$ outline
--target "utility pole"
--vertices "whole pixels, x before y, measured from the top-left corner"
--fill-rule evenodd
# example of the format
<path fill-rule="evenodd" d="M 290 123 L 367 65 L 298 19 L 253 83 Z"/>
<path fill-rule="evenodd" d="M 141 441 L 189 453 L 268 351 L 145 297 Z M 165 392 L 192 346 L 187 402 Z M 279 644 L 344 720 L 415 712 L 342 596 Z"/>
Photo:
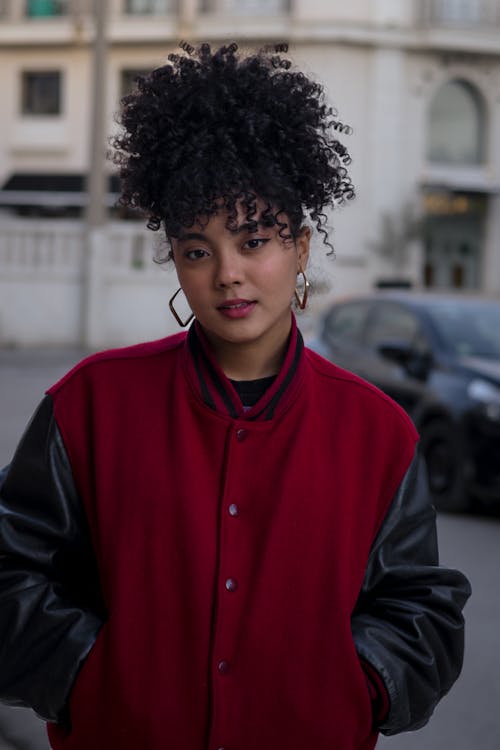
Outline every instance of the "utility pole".
<path fill-rule="evenodd" d="M 89 164 L 86 183 L 87 195 L 86 225 L 81 294 L 81 339 L 84 346 L 94 348 L 101 345 L 101 335 L 100 326 L 102 321 L 101 308 L 103 300 L 102 289 L 102 257 L 106 247 L 107 197 L 107 177 L 105 168 L 106 156 L 106 97 L 108 0 L 93 0 L 94 37 L 92 51 L 92 72 Z"/>
<path fill-rule="evenodd" d="M 181 39 L 189 40 L 192 36 L 193 30 L 193 25 L 196 19 L 198 4 L 198 0 L 181 0 L 179 6 L 179 35 Z"/>

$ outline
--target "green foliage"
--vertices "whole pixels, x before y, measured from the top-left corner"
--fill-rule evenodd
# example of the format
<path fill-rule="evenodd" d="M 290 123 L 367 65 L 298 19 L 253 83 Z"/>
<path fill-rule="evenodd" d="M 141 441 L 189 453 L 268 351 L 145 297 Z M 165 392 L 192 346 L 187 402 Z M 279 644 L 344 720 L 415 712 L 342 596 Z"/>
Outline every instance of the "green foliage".
<path fill-rule="evenodd" d="M 399 213 L 384 213 L 382 217 L 379 238 L 371 243 L 372 249 L 393 266 L 394 271 L 400 271 L 404 269 L 408 262 L 414 241 L 422 238 L 424 231 L 424 218 L 416 212 L 413 204 L 407 203 Z"/>

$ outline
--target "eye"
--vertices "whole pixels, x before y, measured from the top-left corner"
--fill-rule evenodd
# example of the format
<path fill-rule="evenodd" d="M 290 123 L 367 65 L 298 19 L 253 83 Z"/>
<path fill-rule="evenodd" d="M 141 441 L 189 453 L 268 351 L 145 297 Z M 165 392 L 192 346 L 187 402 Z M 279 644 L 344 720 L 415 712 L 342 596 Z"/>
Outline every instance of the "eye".
<path fill-rule="evenodd" d="M 270 240 L 267 238 L 252 238 L 248 240 L 243 244 L 244 249 L 254 250 L 258 249 L 267 243 Z"/>
<path fill-rule="evenodd" d="M 207 251 L 201 248 L 192 248 L 185 251 L 184 256 L 189 260 L 195 261 L 209 255 Z"/>

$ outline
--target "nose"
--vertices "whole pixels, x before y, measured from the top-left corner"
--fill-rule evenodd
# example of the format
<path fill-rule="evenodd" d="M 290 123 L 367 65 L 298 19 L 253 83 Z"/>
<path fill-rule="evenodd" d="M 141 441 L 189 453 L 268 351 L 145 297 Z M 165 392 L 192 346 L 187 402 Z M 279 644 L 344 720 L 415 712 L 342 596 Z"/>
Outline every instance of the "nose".
<path fill-rule="evenodd" d="M 215 276 L 215 283 L 218 288 L 225 288 L 242 284 L 244 274 L 243 271 L 242 260 L 234 249 L 228 248 L 220 251 L 217 255 L 217 260 Z"/>

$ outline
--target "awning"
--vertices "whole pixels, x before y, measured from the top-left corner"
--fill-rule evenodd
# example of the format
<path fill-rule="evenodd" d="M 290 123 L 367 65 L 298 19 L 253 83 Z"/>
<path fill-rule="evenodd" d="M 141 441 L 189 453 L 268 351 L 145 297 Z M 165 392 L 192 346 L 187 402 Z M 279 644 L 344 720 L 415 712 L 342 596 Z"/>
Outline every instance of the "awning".
<path fill-rule="evenodd" d="M 81 173 L 14 173 L 7 180 L 0 191 L 0 206 L 7 207 L 25 206 L 58 208 L 81 207 L 87 206 L 88 198 L 85 188 L 85 175 Z M 108 207 L 114 207 L 119 197 L 119 179 L 117 175 L 109 175 L 107 180 L 108 184 L 108 191 L 106 197 L 106 203 Z"/>

